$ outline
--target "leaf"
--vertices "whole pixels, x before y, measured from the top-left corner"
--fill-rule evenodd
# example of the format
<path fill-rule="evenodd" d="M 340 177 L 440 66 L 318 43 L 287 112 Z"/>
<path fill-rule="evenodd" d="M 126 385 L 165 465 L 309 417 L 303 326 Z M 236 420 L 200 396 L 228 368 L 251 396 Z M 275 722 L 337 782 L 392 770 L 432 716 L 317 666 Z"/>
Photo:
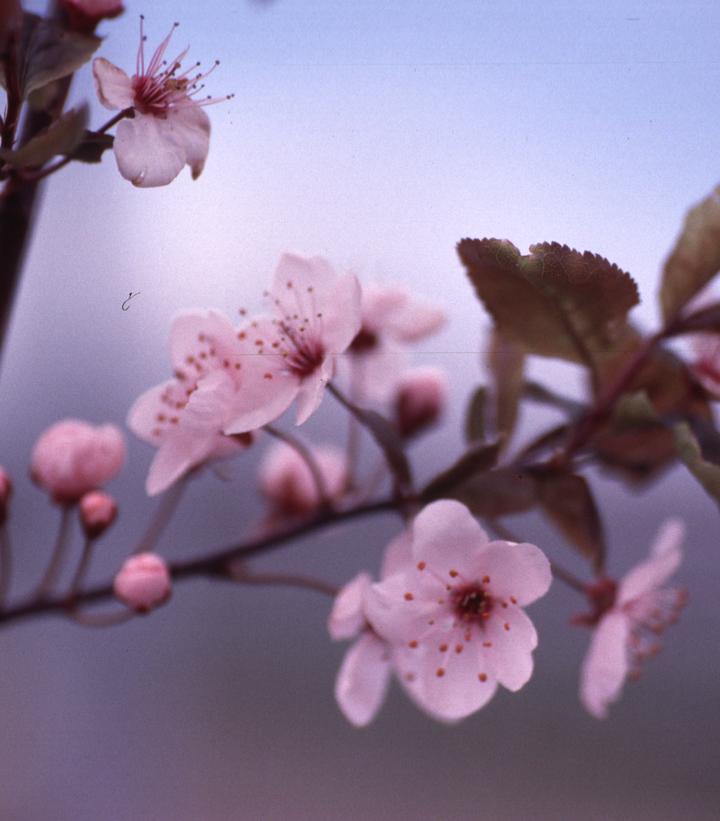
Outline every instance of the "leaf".
<path fill-rule="evenodd" d="M 0 158 L 18 168 L 37 166 L 41 166 L 53 157 L 60 154 L 64 155 L 72 152 L 81 140 L 83 136 L 88 117 L 88 107 L 86 104 L 77 109 L 72 109 L 66 112 L 46 129 L 38 134 L 20 148 L 14 151 L 0 151 Z"/>
<path fill-rule="evenodd" d="M 101 43 L 101 39 L 94 35 L 81 33 L 65 29 L 57 23 L 30 13 L 25 13 L 17 52 L 18 58 L 17 73 L 22 100 L 26 99 L 31 93 L 53 81 L 71 74 L 87 62 Z M 5 85 L 4 71 L 0 60 L 0 85 Z"/>
<path fill-rule="evenodd" d="M 720 465 L 705 460 L 701 451 L 700 446 L 691 429 L 687 423 L 680 423 L 674 427 L 675 440 L 678 456 L 688 469 L 698 480 L 705 490 L 720 507 Z"/>
<path fill-rule="evenodd" d="M 522 256 L 513 243 L 492 239 L 464 239 L 458 245 L 458 252 L 477 294 L 492 317 L 498 330 L 526 347 L 529 353 L 581 362 L 591 367 L 614 345 L 623 328 L 628 311 L 639 301 L 636 285 L 630 276 L 603 258 L 588 252 L 581 253 L 556 243 L 532 245 L 530 255 Z"/>
<path fill-rule="evenodd" d="M 451 498 L 462 502 L 477 516 L 492 519 L 526 511 L 532 508 L 536 502 L 536 485 L 534 477 L 529 473 L 510 468 L 499 468 L 478 473 L 444 494 L 443 498 Z"/>
<path fill-rule="evenodd" d="M 485 418 L 487 399 L 487 389 L 483 386 L 479 386 L 472 394 L 466 411 L 464 433 L 465 431 L 465 440 L 468 444 L 476 442 L 482 442 L 485 438 Z"/>
<path fill-rule="evenodd" d="M 82 139 L 69 156 L 74 160 L 87 163 L 97 163 L 101 161 L 103 153 L 113 147 L 114 139 L 112 135 L 86 130 Z"/>
<path fill-rule="evenodd" d="M 454 464 L 431 480 L 421 493 L 421 498 L 424 504 L 440 498 L 447 498 L 446 494 L 452 492 L 454 488 L 462 484 L 477 474 L 488 471 L 496 465 L 501 445 L 497 442 L 490 444 L 480 444 L 472 448 L 462 455 Z"/>
<path fill-rule="evenodd" d="M 523 389 L 524 371 L 526 352 L 524 347 L 494 328 L 487 356 L 487 364 L 494 386 L 495 412 L 495 432 L 504 438 L 506 443 L 510 440 L 517 420 L 520 397 Z"/>
<path fill-rule="evenodd" d="M 588 483 L 582 476 L 552 469 L 541 469 L 531 471 L 536 480 L 536 492 L 539 505 L 547 517 L 551 520 L 572 546 L 592 560 L 595 570 L 603 568 L 606 549 L 603 525 Z"/>
<path fill-rule="evenodd" d="M 720 186 L 688 212 L 683 228 L 674 248 L 665 263 L 660 291 L 660 300 L 662 312 L 666 325 L 720 270 Z"/>

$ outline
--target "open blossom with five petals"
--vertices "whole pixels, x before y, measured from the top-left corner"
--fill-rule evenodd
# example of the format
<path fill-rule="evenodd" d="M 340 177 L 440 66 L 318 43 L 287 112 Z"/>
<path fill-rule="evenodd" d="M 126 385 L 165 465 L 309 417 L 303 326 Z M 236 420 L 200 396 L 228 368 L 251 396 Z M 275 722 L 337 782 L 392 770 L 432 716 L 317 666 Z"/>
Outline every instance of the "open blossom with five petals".
<path fill-rule="evenodd" d="M 619 699 L 626 677 L 639 674 L 641 663 L 661 649 L 657 637 L 667 626 L 675 621 L 686 600 L 686 593 L 683 589 L 664 587 L 665 583 L 677 569 L 682 559 L 681 543 L 684 535 L 684 526 L 679 520 L 671 519 L 664 523 L 659 532 L 648 559 L 634 567 L 618 584 L 606 579 L 595 585 L 598 595 L 593 597 L 594 589 L 590 590 L 591 599 L 604 600 L 600 613 L 591 619 L 596 625 L 588 652 L 583 663 L 581 673 L 580 698 L 587 710 L 597 718 L 607 717 L 608 705 Z"/>
<path fill-rule="evenodd" d="M 269 296 L 273 302 L 274 316 L 258 316 L 237 334 L 239 339 L 252 345 L 256 355 L 248 369 L 246 387 L 239 396 L 235 415 L 225 429 L 227 433 L 240 433 L 258 428 L 272 421 L 280 415 L 297 399 L 297 425 L 305 422 L 320 404 L 325 387 L 333 376 L 336 357 L 347 349 L 360 328 L 360 284 L 353 274 L 337 275 L 326 260 L 320 257 L 306 258 L 293 254 L 284 254 L 279 262 Z"/>
<path fill-rule="evenodd" d="M 198 62 L 185 71 L 181 71 L 181 64 L 187 50 L 170 62 L 163 60 L 175 26 L 154 52 L 149 62 L 145 64 L 143 27 L 141 17 L 141 37 L 135 74 L 131 77 L 103 57 L 93 60 L 93 72 L 97 94 L 101 103 L 110 110 L 132 110 L 133 117 L 121 121 L 117 127 L 113 147 L 120 174 L 138 187 L 150 187 L 166 185 L 174 179 L 186 164 L 190 166 L 193 179 L 197 178 L 203 170 L 209 147 L 210 122 L 202 106 L 218 101 L 218 98 L 194 99 L 208 73 L 197 72 Z"/>
<path fill-rule="evenodd" d="M 468 716 L 489 702 L 499 684 L 514 692 L 528 682 L 533 670 L 532 652 L 538 644 L 534 626 L 522 608 L 544 595 L 551 584 L 550 564 L 542 551 L 534 545 L 490 540 L 465 506 L 452 500 L 440 500 L 425 507 L 412 524 L 412 562 L 403 569 L 371 587 L 366 607 L 367 618 L 377 633 L 392 645 L 395 666 L 407 689 L 417 703 L 435 717 L 452 722 Z"/>
<path fill-rule="evenodd" d="M 395 386 L 397 378 L 407 360 L 407 345 L 418 341 L 438 331 L 446 321 L 446 315 L 441 309 L 414 297 L 401 287 L 370 285 L 363 288 L 362 301 L 362 320 L 361 327 L 348 351 L 352 354 L 351 365 L 355 369 L 354 382 L 363 397 L 381 401 L 387 399 Z"/>
<path fill-rule="evenodd" d="M 137 399 L 128 414 L 127 424 L 138 437 L 158 447 L 147 478 L 146 488 L 150 496 L 162 492 L 191 469 L 205 462 L 235 455 L 247 447 L 252 441 L 251 435 L 232 437 L 224 434 L 223 429 L 232 415 L 237 393 L 243 381 L 244 369 L 249 361 L 236 337 L 235 330 L 227 317 L 216 310 L 187 312 L 176 318 L 170 331 L 170 347 L 174 378 L 148 390 Z"/>

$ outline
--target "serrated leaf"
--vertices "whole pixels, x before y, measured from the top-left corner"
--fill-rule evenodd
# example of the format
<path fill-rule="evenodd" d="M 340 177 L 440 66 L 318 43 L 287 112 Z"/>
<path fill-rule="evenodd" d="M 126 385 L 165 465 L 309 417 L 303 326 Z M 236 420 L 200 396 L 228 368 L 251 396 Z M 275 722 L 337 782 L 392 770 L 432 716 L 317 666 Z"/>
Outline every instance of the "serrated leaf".
<path fill-rule="evenodd" d="M 455 489 L 477 475 L 486 472 L 495 466 L 500 450 L 500 446 L 498 442 L 490 444 L 479 444 L 466 452 L 451 466 L 432 479 L 422 491 L 421 496 L 423 503 L 428 503 L 436 499 L 445 498 Z"/>
<path fill-rule="evenodd" d="M 40 166 L 56 155 L 64 155 L 73 151 L 82 139 L 88 118 L 88 107 L 86 104 L 77 109 L 67 111 L 47 129 L 34 137 L 22 147 L 14 151 L 0 151 L 0 159 L 18 168 Z"/>
<path fill-rule="evenodd" d="M 494 328 L 487 354 L 487 366 L 492 379 L 494 389 L 495 421 L 495 429 L 497 434 L 503 437 L 505 442 L 509 442 L 517 421 L 519 402 L 523 387 L 526 352 L 525 347 Z"/>
<path fill-rule="evenodd" d="M 720 465 L 707 461 L 703 456 L 700 446 L 691 429 L 687 423 L 680 423 L 674 427 L 675 442 L 679 458 L 686 466 L 716 503 L 720 506 Z"/>
<path fill-rule="evenodd" d="M 24 100 L 34 91 L 41 88 L 51 82 L 71 74 L 87 62 L 101 43 L 100 38 L 90 34 L 83 34 L 65 29 L 55 22 L 30 13 L 24 13 L 22 29 L 17 50 L 17 73 L 21 96 Z M 4 72 L 0 69 L 0 84 L 5 85 Z"/>
<path fill-rule="evenodd" d="M 660 300 L 663 316 L 667 324 L 720 270 L 720 186 L 707 197 L 691 209 L 687 214 L 683 228 L 673 250 L 665 263 L 660 291 Z"/>
<path fill-rule="evenodd" d="M 487 399 L 487 390 L 484 386 L 480 386 L 472 394 L 466 411 L 464 431 L 465 435 L 465 440 L 468 444 L 473 443 L 482 442 L 485 438 L 485 419 Z"/>
<path fill-rule="evenodd" d="M 605 553 L 604 528 L 590 488 L 586 480 L 581 476 L 557 470 L 544 469 L 532 471 L 536 482 L 536 492 L 539 505 L 545 514 L 564 536 L 570 544 L 590 559 L 597 570 L 603 568 Z"/>
<path fill-rule="evenodd" d="M 627 313 L 639 300 L 636 285 L 630 276 L 600 256 L 587 252 L 582 253 L 556 243 L 545 243 L 532 246 L 530 255 L 522 256 L 513 243 L 492 239 L 464 239 L 458 245 L 458 253 L 479 296 L 500 332 L 524 345 L 530 353 L 584 363 L 590 367 L 614 345 L 623 331 Z"/>

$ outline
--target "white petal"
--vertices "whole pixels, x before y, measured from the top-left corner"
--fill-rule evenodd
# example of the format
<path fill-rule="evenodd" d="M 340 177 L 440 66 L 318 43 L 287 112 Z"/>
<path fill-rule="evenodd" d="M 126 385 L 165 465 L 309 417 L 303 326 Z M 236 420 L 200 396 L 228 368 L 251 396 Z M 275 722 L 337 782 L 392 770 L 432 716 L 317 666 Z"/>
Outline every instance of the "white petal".
<path fill-rule="evenodd" d="M 190 166 L 193 180 L 197 178 L 203 170 L 209 149 L 210 121 L 204 110 L 196 104 L 190 103 L 171 108 L 165 120 L 159 120 L 159 127 L 165 139 L 173 142 L 182 148 L 184 152 L 185 162 Z"/>
<path fill-rule="evenodd" d="M 618 699 L 628 672 L 628 662 L 627 645 L 629 634 L 628 620 L 623 614 L 616 611 L 610 611 L 601 620 L 594 632 L 588 652 L 583 662 L 581 671 L 580 696 L 582 703 L 591 714 L 598 718 L 606 718 L 608 705 Z"/>
<path fill-rule="evenodd" d="M 432 503 L 424 508 L 415 519 L 412 526 L 413 540 L 413 555 L 416 562 L 425 561 L 435 573 L 449 580 L 451 570 L 470 580 L 474 580 L 478 572 L 478 553 L 488 542 L 486 534 L 465 506 L 453 500 L 441 500 Z"/>
<path fill-rule="evenodd" d="M 391 670 L 389 649 L 386 644 L 368 630 L 351 647 L 345 655 L 336 680 L 335 695 L 338 705 L 349 722 L 358 727 L 365 726 L 373 720 L 381 706 L 387 691 Z"/>
<path fill-rule="evenodd" d="M 124 71 L 104 58 L 94 58 L 92 68 L 95 86 L 98 97 L 102 105 L 111 110 L 123 109 L 131 107 L 134 101 L 134 96 L 132 88 L 132 81 Z"/>
<path fill-rule="evenodd" d="M 661 526 L 651 551 L 650 558 L 634 567 L 622 580 L 618 592 L 617 601 L 618 605 L 624 604 L 651 590 L 659 588 L 676 571 L 682 561 L 682 551 L 681 544 L 683 540 L 685 531 L 683 522 L 678 519 L 669 519 Z"/>
<path fill-rule="evenodd" d="M 493 595 L 507 598 L 514 597 L 519 605 L 525 606 L 546 594 L 552 582 L 550 563 L 544 553 L 535 545 L 524 543 L 518 544 L 502 541 L 494 541 L 489 544 L 482 554 L 482 564 L 484 572 L 490 577 L 490 589 Z"/>
<path fill-rule="evenodd" d="M 328 630 L 331 637 L 335 640 L 349 639 L 355 637 L 360 631 L 365 623 L 364 604 L 366 593 L 372 581 L 371 576 L 366 572 L 361 572 L 342 588 L 336 596 L 328 621 Z"/>
<path fill-rule="evenodd" d="M 156 117 L 136 113 L 134 119 L 126 119 L 119 123 L 114 140 L 114 151 L 120 173 L 134 185 L 140 187 L 154 187 L 168 184 L 177 176 L 184 166 L 186 157 L 184 149 L 172 140 L 167 138 L 158 126 L 162 121 Z"/>

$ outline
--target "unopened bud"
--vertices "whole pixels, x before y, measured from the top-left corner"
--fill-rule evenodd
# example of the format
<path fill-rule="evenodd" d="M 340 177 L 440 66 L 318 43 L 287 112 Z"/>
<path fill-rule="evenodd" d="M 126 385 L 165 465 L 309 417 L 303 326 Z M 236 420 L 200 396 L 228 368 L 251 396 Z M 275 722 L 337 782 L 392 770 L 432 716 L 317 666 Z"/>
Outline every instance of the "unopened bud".
<path fill-rule="evenodd" d="M 151 553 L 141 553 L 130 557 L 126 560 L 114 579 L 113 588 L 116 597 L 130 608 L 139 613 L 146 613 L 167 601 L 170 597 L 172 588 L 170 575 L 166 562 L 158 555 Z"/>
<path fill-rule="evenodd" d="M 0 466 L 0 527 L 6 520 L 9 507 L 9 500 L 13 490 L 11 481 L 7 472 Z"/>
<path fill-rule="evenodd" d="M 101 491 L 92 491 L 82 496 L 79 505 L 79 510 L 82 527 L 88 539 L 95 539 L 102 535 L 114 521 L 117 515 L 117 504 L 109 494 Z"/>
<path fill-rule="evenodd" d="M 437 421 L 446 404 L 448 389 L 446 376 L 442 370 L 430 367 L 410 369 L 401 377 L 396 389 L 395 402 L 395 421 L 401 436 L 407 438 L 415 435 Z"/>

